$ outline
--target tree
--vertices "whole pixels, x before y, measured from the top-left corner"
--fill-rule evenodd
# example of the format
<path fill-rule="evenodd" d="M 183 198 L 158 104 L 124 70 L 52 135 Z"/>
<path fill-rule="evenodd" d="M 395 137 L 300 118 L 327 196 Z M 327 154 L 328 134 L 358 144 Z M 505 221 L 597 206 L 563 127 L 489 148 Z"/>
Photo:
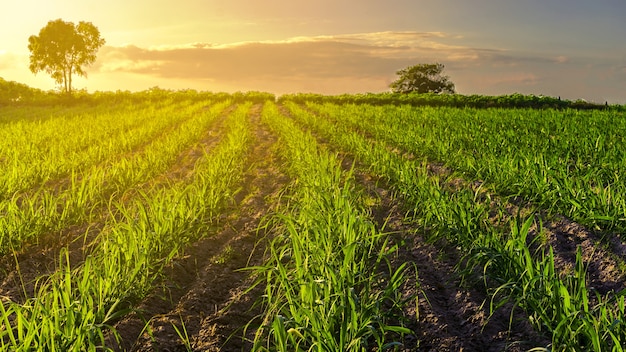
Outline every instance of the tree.
<path fill-rule="evenodd" d="M 38 36 L 33 35 L 29 37 L 30 63 L 29 69 L 35 74 L 40 71 L 45 71 L 63 88 L 64 93 L 71 94 L 72 90 L 72 74 L 86 76 L 83 66 L 89 65 L 95 62 L 97 50 L 106 42 L 100 36 L 99 30 L 92 23 L 80 21 L 77 25 L 58 19 L 53 21 L 49 21 L 47 25 L 41 29 Z"/>
<path fill-rule="evenodd" d="M 445 65 L 438 63 L 433 64 L 419 64 L 405 68 L 396 72 L 400 77 L 395 81 L 391 83 L 390 87 L 394 93 L 408 93 L 412 92 L 423 93 L 431 92 L 436 93 L 454 93 L 454 84 L 449 81 L 449 77 L 441 75 Z"/>

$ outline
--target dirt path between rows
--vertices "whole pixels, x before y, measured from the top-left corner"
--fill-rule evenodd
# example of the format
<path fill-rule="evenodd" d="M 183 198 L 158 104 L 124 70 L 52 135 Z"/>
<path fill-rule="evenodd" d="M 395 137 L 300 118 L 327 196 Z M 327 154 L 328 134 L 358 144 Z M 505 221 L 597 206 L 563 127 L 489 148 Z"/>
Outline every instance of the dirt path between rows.
<path fill-rule="evenodd" d="M 252 349 L 249 341 L 253 336 L 254 330 L 243 331 L 247 324 L 262 312 L 253 304 L 262 294 L 263 287 L 259 286 L 251 292 L 245 293 L 253 282 L 248 273 L 239 269 L 262 263 L 267 236 L 259 227 L 274 205 L 278 204 L 279 193 L 289 179 L 277 167 L 279 163 L 272 147 L 277 139 L 260 122 L 260 104 L 252 108 L 250 117 L 254 138 L 249 157 L 249 168 L 245 174 L 242 189 L 235 198 L 233 208 L 214 235 L 210 235 L 195 244 L 187 250 L 185 255 L 168 268 L 163 286 L 140 304 L 136 313 L 119 322 L 115 327 L 122 337 L 122 343 L 110 345 L 117 350 L 148 351 L 184 351 L 189 348 L 195 351 L 246 351 Z M 174 325 L 182 331 L 183 324 L 189 338 L 186 345 L 179 337 Z"/>
<path fill-rule="evenodd" d="M 561 273 L 569 273 L 573 272 L 577 250 L 581 249 L 581 257 L 587 268 L 588 285 L 593 290 L 602 295 L 618 292 L 626 288 L 626 260 L 626 241 L 622 240 L 617 233 L 595 231 L 562 215 L 556 214 L 550 214 L 546 211 L 540 210 L 530 202 L 523 199 L 500 196 L 481 180 L 470 181 L 455 175 L 454 171 L 440 163 L 431 163 L 427 166 L 429 171 L 433 176 L 446 180 L 444 186 L 452 192 L 464 188 L 469 188 L 483 199 L 488 197 L 492 202 L 491 204 L 500 206 L 506 210 L 505 218 L 492 219 L 501 222 L 515 218 L 519 214 L 534 214 L 537 223 L 542 223 L 541 229 L 535 224 L 531 229 L 529 241 L 533 240 L 537 235 L 545 238 L 545 248 L 552 247 L 555 257 L 555 266 Z M 414 158 L 413 154 L 407 151 L 391 145 L 387 145 L 387 149 L 396 154 L 406 158 Z M 367 137 L 375 143 L 381 143 L 371 137 Z M 492 206 L 493 213 L 498 213 L 498 209 Z M 596 299 L 592 293 L 592 299 Z"/>

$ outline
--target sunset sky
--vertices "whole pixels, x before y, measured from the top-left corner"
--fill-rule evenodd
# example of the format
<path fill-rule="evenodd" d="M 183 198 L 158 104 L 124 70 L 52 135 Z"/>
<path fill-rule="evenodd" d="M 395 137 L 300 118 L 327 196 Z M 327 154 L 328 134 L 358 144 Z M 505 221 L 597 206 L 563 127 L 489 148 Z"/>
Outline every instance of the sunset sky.
<path fill-rule="evenodd" d="M 98 53 L 98 61 L 87 69 L 89 79 L 75 79 L 74 88 L 89 90 L 142 90 L 157 86 L 168 89 L 192 89 L 229 92 L 256 90 L 276 93 L 311 92 L 330 94 L 387 91 L 398 70 L 417 63 L 442 62 L 459 93 L 496 95 L 516 93 L 557 96 L 562 98 L 626 104 L 626 0 L 517 0 L 439 0 L 320 0 L 314 1 L 286 0 L 108 0 L 4 0 L 0 17 L 0 77 L 47 90 L 55 88 L 55 82 L 45 73 L 33 74 L 28 70 L 28 36 L 35 34 L 51 20 L 88 21 L 97 26 L 107 43 Z"/>

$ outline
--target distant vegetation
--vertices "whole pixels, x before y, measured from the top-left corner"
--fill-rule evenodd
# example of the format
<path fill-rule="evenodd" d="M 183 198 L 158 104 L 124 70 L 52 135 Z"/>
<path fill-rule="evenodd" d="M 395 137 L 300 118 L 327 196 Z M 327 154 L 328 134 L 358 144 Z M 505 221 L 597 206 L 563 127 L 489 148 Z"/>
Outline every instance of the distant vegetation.
<path fill-rule="evenodd" d="M 45 96 L 52 95 L 43 91 L 29 87 L 28 85 L 12 81 L 7 81 L 0 77 L 0 105 L 25 103 L 24 102 L 30 103 L 45 100 Z"/>
<path fill-rule="evenodd" d="M 155 87 L 142 91 L 136 92 L 124 91 L 106 92 L 98 91 L 91 93 L 81 90 L 75 91 L 72 96 L 32 88 L 24 84 L 0 78 L 0 105 L 62 105 L 99 102 L 160 100 L 166 96 L 171 99 L 186 100 L 225 100 L 262 102 L 268 100 L 283 102 L 289 101 L 299 103 L 309 102 L 318 103 L 330 102 L 338 104 L 403 105 L 440 107 L 507 108 L 561 109 L 596 110 L 609 109 L 626 110 L 626 106 L 599 104 L 582 100 L 567 100 L 553 97 L 516 94 L 496 96 L 476 95 L 422 93 L 376 93 L 329 95 L 306 93 L 288 94 L 280 96 L 265 92 L 239 92 L 231 93 L 198 91 L 191 89 L 174 91 Z"/>
<path fill-rule="evenodd" d="M 566 109 L 593 110 L 610 108 L 615 109 L 624 109 L 624 106 L 599 104 L 580 100 L 574 101 L 551 97 L 543 96 L 515 94 L 498 96 L 476 95 L 422 93 L 410 93 L 406 94 L 392 93 L 380 93 L 348 94 L 332 96 L 317 94 L 305 94 L 299 93 L 280 96 L 279 101 L 292 101 L 297 103 L 310 102 L 318 103 L 329 102 L 337 104 L 359 104 L 382 105 L 407 105 L 416 106 L 447 107 L 498 108 L 524 108 L 545 109 L 549 108 L 560 109 Z"/>
<path fill-rule="evenodd" d="M 43 91 L 18 82 L 4 80 L 0 77 L 0 105 L 37 105 L 41 106 L 70 105 L 89 103 L 122 102 L 135 101 L 139 102 L 150 101 L 161 101 L 166 98 L 174 102 L 186 100 L 199 101 L 203 100 L 220 101 L 231 100 L 235 102 L 251 101 L 260 103 L 269 100 L 276 100 L 274 94 L 263 92 L 237 92 L 233 93 L 197 91 L 192 89 L 174 91 L 155 87 L 143 91 L 135 92 L 118 90 L 114 92 L 110 91 L 97 91 L 93 93 L 89 93 L 84 90 L 75 91 L 73 95 L 69 96 L 52 91 Z"/>
<path fill-rule="evenodd" d="M 455 93 L 454 84 L 450 81 L 448 76 L 443 75 L 444 64 L 439 63 L 432 64 L 417 64 L 398 71 L 399 78 L 390 85 L 392 92 L 397 93 Z"/>

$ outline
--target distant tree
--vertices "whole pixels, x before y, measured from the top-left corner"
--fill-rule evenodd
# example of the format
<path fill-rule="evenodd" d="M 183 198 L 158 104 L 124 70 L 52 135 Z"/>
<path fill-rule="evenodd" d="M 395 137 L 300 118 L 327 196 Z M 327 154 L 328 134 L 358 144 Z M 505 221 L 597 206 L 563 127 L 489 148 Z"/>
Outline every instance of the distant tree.
<path fill-rule="evenodd" d="M 30 63 L 29 69 L 35 74 L 40 71 L 45 71 L 60 85 L 65 93 L 72 94 L 72 74 L 86 76 L 83 66 L 89 65 L 95 62 L 97 50 L 106 42 L 100 36 L 99 30 L 92 23 L 80 21 L 77 25 L 58 19 L 53 21 L 49 21 L 47 25 L 41 29 L 38 36 L 33 35 L 29 37 Z"/>
<path fill-rule="evenodd" d="M 397 80 L 391 83 L 390 87 L 394 93 L 411 93 L 409 92 L 426 93 L 430 92 L 437 93 L 454 93 L 454 84 L 449 81 L 449 77 L 442 74 L 445 65 L 438 63 L 433 64 L 419 64 L 405 68 L 396 72 L 399 77 Z"/>

